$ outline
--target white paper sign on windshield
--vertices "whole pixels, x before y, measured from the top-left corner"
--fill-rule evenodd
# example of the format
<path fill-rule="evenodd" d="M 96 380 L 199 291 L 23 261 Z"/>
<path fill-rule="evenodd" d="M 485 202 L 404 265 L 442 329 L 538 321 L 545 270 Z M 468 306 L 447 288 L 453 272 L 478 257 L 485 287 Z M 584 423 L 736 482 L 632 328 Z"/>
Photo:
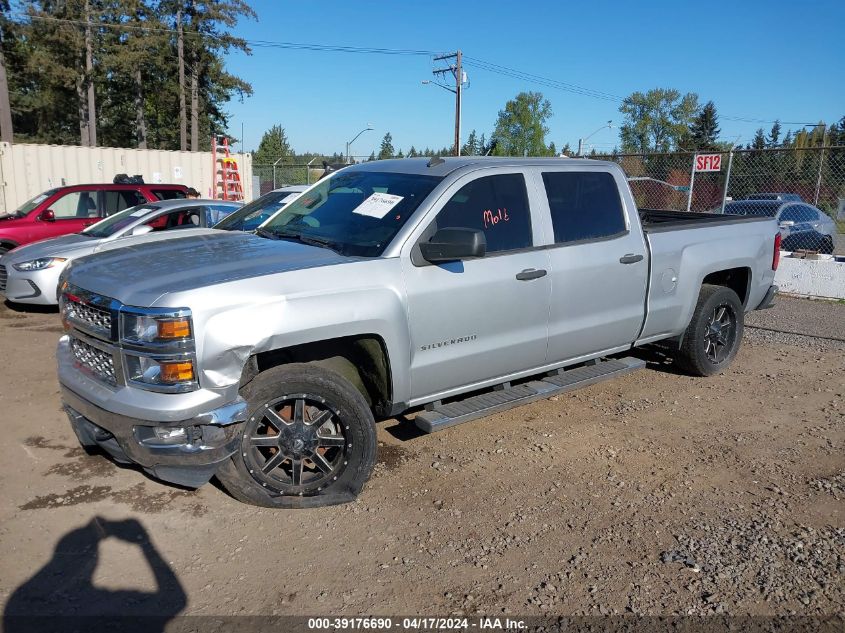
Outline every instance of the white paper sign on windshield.
<path fill-rule="evenodd" d="M 374 193 L 366 199 L 357 207 L 352 212 L 358 214 L 375 218 L 381 219 L 394 207 L 403 199 L 403 196 L 381 193 Z"/>

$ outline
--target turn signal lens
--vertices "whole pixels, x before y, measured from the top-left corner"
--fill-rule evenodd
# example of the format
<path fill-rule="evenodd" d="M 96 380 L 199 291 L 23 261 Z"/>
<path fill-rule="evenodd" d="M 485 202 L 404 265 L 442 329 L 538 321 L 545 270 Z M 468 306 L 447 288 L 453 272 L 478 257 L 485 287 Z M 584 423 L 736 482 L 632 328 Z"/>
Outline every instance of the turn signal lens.
<path fill-rule="evenodd" d="M 165 340 L 188 338 L 191 334 L 190 320 L 186 318 L 170 320 L 162 321 L 157 321 L 157 329 L 158 339 Z"/>
<path fill-rule="evenodd" d="M 174 383 L 190 381 L 194 380 L 194 375 L 193 364 L 190 362 L 162 362 L 160 365 L 160 371 L 159 378 L 161 383 Z"/>

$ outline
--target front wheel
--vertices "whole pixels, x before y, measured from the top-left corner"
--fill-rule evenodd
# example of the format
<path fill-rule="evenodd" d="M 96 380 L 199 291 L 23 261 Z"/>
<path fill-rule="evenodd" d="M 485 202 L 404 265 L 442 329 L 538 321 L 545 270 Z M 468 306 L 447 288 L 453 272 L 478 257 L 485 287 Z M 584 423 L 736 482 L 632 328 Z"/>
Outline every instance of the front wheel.
<path fill-rule="evenodd" d="M 678 357 L 676 361 L 679 366 L 690 374 L 698 376 L 709 376 L 722 372 L 731 364 L 737 353 L 742 339 L 744 324 L 744 312 L 740 299 L 732 289 L 721 286 L 705 284 L 701 289 L 698 301 L 691 321 L 684 333 Z"/>
<path fill-rule="evenodd" d="M 289 364 L 276 367 L 261 373 L 243 389 L 243 396 L 249 404 L 249 417 L 244 424 L 239 451 L 219 469 L 218 478 L 230 494 L 239 500 L 255 505 L 279 508 L 317 507 L 348 502 L 355 499 L 372 472 L 376 456 L 376 434 L 373 416 L 361 393 L 339 374 L 311 364 Z"/>

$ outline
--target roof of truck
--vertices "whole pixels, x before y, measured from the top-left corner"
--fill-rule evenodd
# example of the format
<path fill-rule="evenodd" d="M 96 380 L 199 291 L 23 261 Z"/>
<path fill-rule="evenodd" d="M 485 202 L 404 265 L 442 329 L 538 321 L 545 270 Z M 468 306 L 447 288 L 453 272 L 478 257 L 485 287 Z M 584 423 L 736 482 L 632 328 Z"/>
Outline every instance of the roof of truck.
<path fill-rule="evenodd" d="M 444 157 L 435 161 L 436 164 L 429 166 L 430 157 L 392 159 L 360 163 L 344 168 L 351 170 L 365 170 L 440 176 L 445 176 L 458 169 L 470 166 L 481 165 L 488 167 L 499 166 L 566 166 L 583 165 L 587 163 L 595 165 L 613 165 L 614 163 L 581 158 L 535 157 L 521 158 L 517 157 L 458 156 L 460 157 Z"/>

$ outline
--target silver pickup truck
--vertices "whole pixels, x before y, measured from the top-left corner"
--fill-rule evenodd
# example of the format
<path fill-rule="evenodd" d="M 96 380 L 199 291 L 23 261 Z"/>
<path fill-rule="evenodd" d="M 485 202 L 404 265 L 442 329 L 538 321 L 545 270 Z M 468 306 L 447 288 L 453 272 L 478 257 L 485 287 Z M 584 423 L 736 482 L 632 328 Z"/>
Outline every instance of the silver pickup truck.
<path fill-rule="evenodd" d="M 58 371 L 64 405 L 81 444 L 102 447 L 117 460 L 137 464 L 162 480 L 196 488 L 216 476 L 233 496 L 245 502 L 272 507 L 309 507 L 350 501 L 360 492 L 376 461 L 376 421 L 414 408 L 416 425 L 429 432 L 640 368 L 644 362 L 623 355 L 634 347 L 660 341 L 680 365 L 694 375 L 707 376 L 727 369 L 740 347 L 745 312 L 770 306 L 777 288 L 772 285 L 779 254 L 779 230 L 772 219 L 637 209 L 623 171 L 615 164 L 585 160 L 457 157 L 379 161 L 350 166 L 317 183 L 259 229 L 257 235 L 215 232 L 97 254 L 75 261 L 60 281 L 62 318 L 67 332 L 58 345 Z"/>

